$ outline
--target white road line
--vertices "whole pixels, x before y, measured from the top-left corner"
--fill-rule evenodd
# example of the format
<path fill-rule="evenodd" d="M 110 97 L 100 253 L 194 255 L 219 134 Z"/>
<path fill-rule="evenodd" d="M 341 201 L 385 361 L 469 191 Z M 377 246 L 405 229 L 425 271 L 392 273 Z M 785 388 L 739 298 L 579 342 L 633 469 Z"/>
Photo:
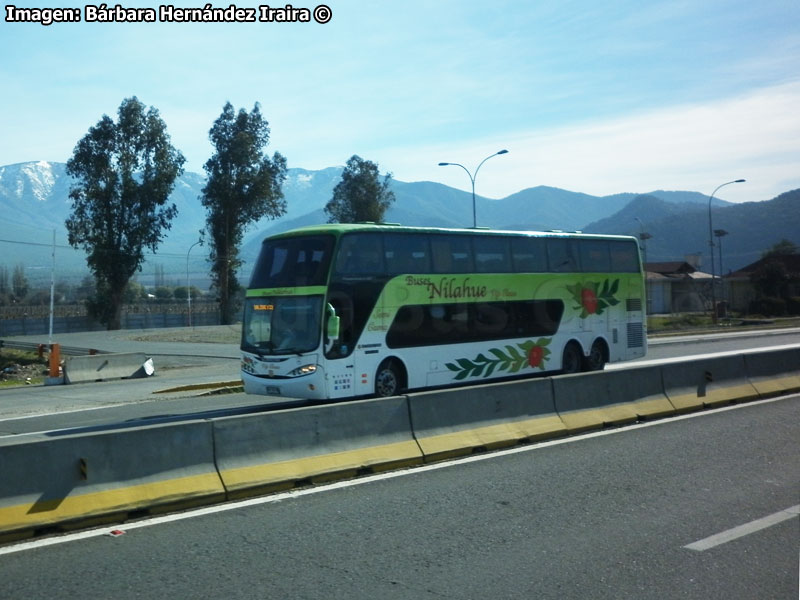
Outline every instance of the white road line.
<path fill-rule="evenodd" d="M 792 335 L 800 333 L 800 329 L 796 328 L 781 328 L 783 329 L 761 330 L 755 330 L 724 332 L 718 332 L 702 334 L 674 335 L 668 335 L 648 338 L 648 346 L 655 345 L 664 345 L 668 344 L 700 342 L 733 339 L 744 337 L 762 337 Z"/>
<path fill-rule="evenodd" d="M 767 528 L 787 520 L 795 518 L 800 514 L 800 505 L 796 505 L 767 516 L 733 528 L 727 530 L 690 544 L 683 547 L 685 548 L 697 551 L 704 551 Z"/>
<path fill-rule="evenodd" d="M 674 357 L 655 359 L 639 359 L 631 361 L 625 361 L 617 363 L 607 364 L 605 370 L 615 370 L 632 369 L 637 367 L 663 365 L 689 361 L 700 360 L 712 358 L 720 358 L 745 354 L 764 353 L 779 350 L 795 349 L 800 347 L 800 344 L 788 344 L 784 345 L 769 346 L 710 353 L 704 354 L 694 354 Z"/>

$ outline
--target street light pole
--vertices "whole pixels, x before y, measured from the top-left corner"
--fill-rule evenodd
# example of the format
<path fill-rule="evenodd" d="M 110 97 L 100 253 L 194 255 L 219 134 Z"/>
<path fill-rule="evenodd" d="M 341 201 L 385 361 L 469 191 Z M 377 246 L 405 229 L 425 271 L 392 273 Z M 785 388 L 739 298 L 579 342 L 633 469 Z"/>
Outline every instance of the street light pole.
<path fill-rule="evenodd" d="M 716 304 L 715 281 L 716 277 L 714 265 L 714 251 L 712 216 L 711 208 L 713 197 L 719 189 L 725 186 L 736 183 L 741 183 L 747 181 L 744 179 L 737 179 L 719 185 L 712 193 L 709 199 L 708 209 L 709 231 L 709 240 L 711 264 L 712 269 L 711 292 L 711 297 L 712 303 L 711 307 L 712 315 L 712 321 L 715 325 L 718 322 L 716 308 Z"/>
<path fill-rule="evenodd" d="M 195 245 L 202 244 L 202 239 L 196 242 L 190 246 L 187 252 L 186 265 L 187 296 L 188 308 L 188 326 L 191 327 L 192 325 L 191 291 L 189 273 L 189 257 L 190 253 Z"/>
<path fill-rule="evenodd" d="M 652 238 L 651 234 L 645 231 L 644 225 L 640 218 L 634 216 L 634 218 L 640 225 L 641 230 L 639 237 L 642 242 L 643 257 L 643 261 L 646 266 L 647 260 L 647 240 Z"/>
<path fill-rule="evenodd" d="M 714 229 L 714 234 L 718 241 L 717 241 L 719 257 L 719 273 L 722 285 L 721 292 L 721 301 L 725 303 L 725 286 L 722 278 L 724 275 L 723 263 L 722 254 L 722 238 L 730 232 L 723 229 Z"/>
<path fill-rule="evenodd" d="M 468 175 L 470 179 L 472 188 L 473 220 L 473 228 L 477 228 L 476 206 L 475 185 L 475 179 L 481 166 L 492 157 L 508 153 L 508 150 L 503 149 L 483 159 L 476 169 L 474 173 L 471 174 L 469 170 L 460 163 L 442 162 L 438 163 L 438 166 L 457 166 L 462 168 Z"/>
<path fill-rule="evenodd" d="M 634 217 L 637 222 L 639 222 L 641 229 L 639 237 L 641 241 L 643 265 L 645 278 L 645 287 L 646 307 L 648 315 L 651 311 L 651 307 L 652 303 L 647 275 L 647 240 L 652 238 L 651 234 L 645 231 L 644 225 L 640 218 Z"/>

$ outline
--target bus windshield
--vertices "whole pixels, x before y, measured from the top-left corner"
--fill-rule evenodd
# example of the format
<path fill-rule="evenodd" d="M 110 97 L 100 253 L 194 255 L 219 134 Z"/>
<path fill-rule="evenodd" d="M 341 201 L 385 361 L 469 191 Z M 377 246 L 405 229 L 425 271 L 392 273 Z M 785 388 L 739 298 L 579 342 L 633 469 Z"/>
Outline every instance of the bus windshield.
<path fill-rule="evenodd" d="M 251 279 L 250 288 L 272 288 L 314 286 L 325 285 L 335 238 L 329 235 L 312 235 L 270 239 L 265 240 Z"/>
<path fill-rule="evenodd" d="M 316 349 L 320 337 L 323 300 L 323 295 L 308 296 L 247 298 L 245 302 L 242 336 L 242 349 L 260 355 L 276 355 L 299 354 Z"/>

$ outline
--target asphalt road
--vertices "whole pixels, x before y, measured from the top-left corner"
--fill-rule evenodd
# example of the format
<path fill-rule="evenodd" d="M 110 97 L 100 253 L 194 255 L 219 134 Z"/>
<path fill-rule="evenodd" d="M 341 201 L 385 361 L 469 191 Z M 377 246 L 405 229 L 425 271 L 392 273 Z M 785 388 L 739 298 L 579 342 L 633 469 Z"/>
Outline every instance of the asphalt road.
<path fill-rule="evenodd" d="M 800 395 L 527 447 L 423 468 L 260 499 L 166 519 L 121 525 L 124 535 L 110 537 L 111 526 L 80 538 L 63 538 L 54 546 L 0 546 L 0 598 L 113 598 L 404 599 L 669 599 L 735 600 L 790 599 L 798 597 L 798 505 L 800 501 Z M 724 543 L 712 536 L 725 532 L 739 536 Z"/>
<path fill-rule="evenodd" d="M 62 344 L 78 347 L 95 348 L 111 352 L 143 352 L 155 358 L 156 375 L 151 378 L 55 386 L 36 386 L 0 390 L 0 435 L 11 435 L 79 427 L 99 427 L 111 424 L 133 425 L 205 411 L 228 410 L 262 410 L 268 398 L 240 393 L 215 396 L 199 396 L 200 391 L 158 393 L 193 383 L 237 380 L 239 376 L 239 350 L 236 344 L 224 344 L 139 341 L 127 339 L 131 332 L 89 332 L 63 335 Z M 625 368 L 631 364 L 681 358 L 690 356 L 800 343 L 800 329 L 774 331 L 670 337 L 650 341 L 647 356 L 636 362 L 611 364 L 608 368 Z"/>

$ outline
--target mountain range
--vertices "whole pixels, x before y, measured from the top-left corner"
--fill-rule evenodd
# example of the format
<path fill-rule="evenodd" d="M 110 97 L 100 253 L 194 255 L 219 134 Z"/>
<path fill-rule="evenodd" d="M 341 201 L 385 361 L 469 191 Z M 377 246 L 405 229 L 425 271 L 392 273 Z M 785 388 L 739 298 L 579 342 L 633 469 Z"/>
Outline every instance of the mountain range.
<path fill-rule="evenodd" d="M 631 193 L 597 196 L 539 185 L 500 199 L 476 198 L 478 226 L 520 230 L 557 230 L 638 235 L 644 231 L 650 234 L 646 248 L 648 261 L 683 260 L 688 253 L 708 254 L 708 196 L 698 192 L 657 190 L 644 194 Z M 83 253 L 69 248 L 64 223 L 72 208 L 68 195 L 71 182 L 63 162 L 29 162 L 0 167 L 0 264 L 10 269 L 19 264 L 25 265 L 30 279 L 49 278 L 52 261 L 52 238 L 55 230 L 57 277 L 75 280 L 88 274 Z M 767 201 L 733 204 L 714 198 L 713 227 L 730 232 L 723 240 L 725 271 L 734 270 L 758 259 L 762 251 L 784 238 L 800 246 L 800 190 L 794 190 Z M 199 200 L 205 176 L 187 171 L 177 181 L 171 197 L 179 212 L 157 254 L 149 256 L 140 280 L 146 284 L 156 265 L 177 284 L 184 282 L 188 272 L 194 286 L 207 279 L 208 267 L 203 249 L 191 249 L 205 223 L 205 211 Z M 241 251 L 245 264 L 241 280 L 246 281 L 263 237 L 293 228 L 327 221 L 323 209 L 341 176 L 341 166 L 319 170 L 289 169 L 283 189 L 288 213 L 276 220 L 262 219 L 247 231 Z M 472 225 L 472 194 L 434 182 L 391 181 L 396 200 L 385 216 L 386 221 L 418 226 L 467 227 Z"/>

